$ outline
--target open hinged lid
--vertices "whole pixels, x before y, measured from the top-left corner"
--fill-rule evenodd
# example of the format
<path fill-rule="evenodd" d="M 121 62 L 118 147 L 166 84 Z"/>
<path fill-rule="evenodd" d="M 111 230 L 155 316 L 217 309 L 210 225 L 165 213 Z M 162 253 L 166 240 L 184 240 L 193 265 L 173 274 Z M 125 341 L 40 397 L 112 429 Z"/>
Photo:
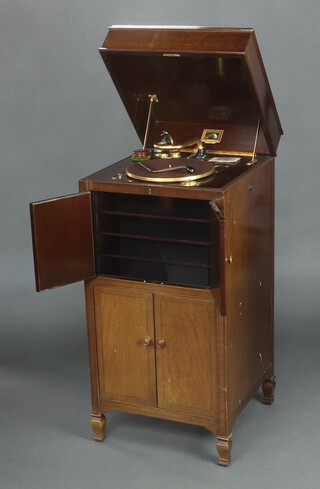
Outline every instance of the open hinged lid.
<path fill-rule="evenodd" d="M 258 126 L 259 132 L 256 147 L 257 154 L 266 154 L 275 155 L 282 130 L 253 29 L 233 29 L 202 27 L 156 27 L 112 26 L 100 50 L 103 59 L 141 140 L 144 141 L 150 103 L 150 96 L 155 96 L 151 111 L 146 146 L 149 147 L 158 142 L 162 131 L 166 130 L 172 137 L 174 144 L 181 144 L 190 139 L 209 136 L 207 147 L 220 153 L 252 153 Z M 214 140 L 210 141 L 210 131 L 221 130 L 222 138 L 220 144 L 213 146 Z"/>

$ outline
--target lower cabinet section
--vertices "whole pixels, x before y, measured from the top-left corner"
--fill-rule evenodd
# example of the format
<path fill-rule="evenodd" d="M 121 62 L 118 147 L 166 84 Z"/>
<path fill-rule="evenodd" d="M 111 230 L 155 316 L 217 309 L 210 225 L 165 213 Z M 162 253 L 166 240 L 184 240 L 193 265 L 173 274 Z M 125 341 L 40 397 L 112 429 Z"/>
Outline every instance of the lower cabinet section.
<path fill-rule="evenodd" d="M 227 316 L 221 315 L 221 302 L 219 289 L 208 290 L 124 280 L 104 277 L 86 281 L 86 292 L 92 399 L 92 415 L 91 422 L 95 440 L 102 441 L 105 436 L 105 413 L 115 410 L 187 423 L 205 427 L 216 435 L 219 464 L 225 466 L 231 462 L 232 427 L 238 414 L 262 385 L 264 404 L 272 404 L 275 385 L 272 360 L 268 353 L 272 338 L 265 333 L 265 325 L 253 303 L 250 314 L 241 323 L 237 307 L 229 307 Z M 266 363 L 262 365 L 261 359 L 263 350 Z M 258 321 L 250 321 L 255 316 Z"/>
<path fill-rule="evenodd" d="M 122 288 L 94 286 L 94 302 L 96 329 L 99 389 L 100 397 L 104 399 L 143 406 L 148 406 L 183 413 L 201 416 L 215 416 L 217 412 L 217 332 L 214 301 L 150 291 L 138 291 Z"/>

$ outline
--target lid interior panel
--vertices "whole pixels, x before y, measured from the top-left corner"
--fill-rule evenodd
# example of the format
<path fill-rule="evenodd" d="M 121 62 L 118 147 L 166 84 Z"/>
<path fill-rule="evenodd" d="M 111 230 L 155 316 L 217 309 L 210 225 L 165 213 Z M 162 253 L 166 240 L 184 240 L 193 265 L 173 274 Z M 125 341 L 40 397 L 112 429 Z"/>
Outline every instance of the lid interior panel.
<path fill-rule="evenodd" d="M 149 95 L 156 95 L 158 101 L 153 103 L 147 142 L 147 148 L 159 141 L 160 135 L 158 128 L 166 129 L 174 139 L 174 144 L 181 144 L 191 138 L 200 138 L 204 129 L 221 129 L 225 131 L 218 149 L 231 152 L 241 151 L 248 152 L 252 151 L 259 120 L 261 127 L 256 149 L 259 154 L 275 154 L 277 144 L 282 131 L 255 36 L 252 30 L 223 30 L 205 29 L 185 31 L 177 29 L 162 30 L 143 28 L 111 28 L 100 52 L 110 74 L 126 108 L 140 139 L 144 140 L 150 102 Z M 199 39 L 205 42 L 205 50 L 201 53 Z M 160 48 L 169 47 L 172 40 L 172 49 L 164 51 Z M 182 49 L 185 41 L 187 48 Z"/>

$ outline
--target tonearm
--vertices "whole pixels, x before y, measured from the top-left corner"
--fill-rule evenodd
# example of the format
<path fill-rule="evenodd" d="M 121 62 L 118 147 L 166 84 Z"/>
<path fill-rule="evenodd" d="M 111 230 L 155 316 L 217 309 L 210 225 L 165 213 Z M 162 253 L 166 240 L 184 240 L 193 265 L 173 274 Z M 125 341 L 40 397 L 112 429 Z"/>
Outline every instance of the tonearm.
<path fill-rule="evenodd" d="M 154 156 L 161 158 L 180 158 L 181 154 L 180 153 L 181 150 L 187 150 L 195 146 L 195 149 L 189 157 L 195 157 L 201 159 L 205 157 L 204 147 L 200 139 L 193 139 L 181 144 L 167 144 L 166 139 L 170 138 L 172 142 L 172 138 L 166 133 L 162 133 L 160 142 L 153 145 L 154 151 Z"/>

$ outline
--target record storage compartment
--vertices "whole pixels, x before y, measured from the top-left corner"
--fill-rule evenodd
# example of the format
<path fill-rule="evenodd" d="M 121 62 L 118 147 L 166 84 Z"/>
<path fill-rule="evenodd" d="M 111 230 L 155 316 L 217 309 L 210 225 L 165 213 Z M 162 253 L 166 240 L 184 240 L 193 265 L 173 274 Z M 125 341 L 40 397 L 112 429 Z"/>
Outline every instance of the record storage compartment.
<path fill-rule="evenodd" d="M 176 198 L 143 196 L 94 192 L 95 251 L 97 275 L 106 276 L 166 284 L 205 288 L 217 287 L 219 283 L 219 225 L 217 217 L 212 215 L 209 201 L 180 199 Z"/>

